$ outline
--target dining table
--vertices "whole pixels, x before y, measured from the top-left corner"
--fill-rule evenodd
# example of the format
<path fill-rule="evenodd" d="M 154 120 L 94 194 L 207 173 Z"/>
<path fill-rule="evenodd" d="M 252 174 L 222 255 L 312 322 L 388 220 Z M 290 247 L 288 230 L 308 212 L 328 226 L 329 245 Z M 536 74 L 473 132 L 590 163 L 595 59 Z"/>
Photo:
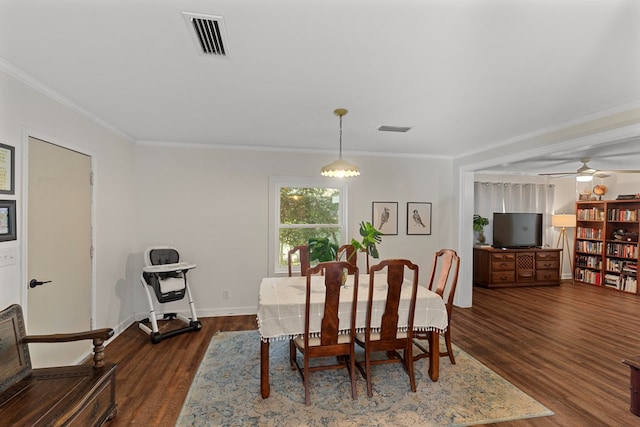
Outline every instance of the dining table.
<path fill-rule="evenodd" d="M 294 276 L 292 277 L 268 277 L 262 279 L 259 290 L 257 318 L 260 335 L 260 360 L 261 394 L 263 398 L 268 398 L 270 393 L 269 372 L 269 352 L 271 341 L 288 340 L 305 332 L 306 276 Z M 439 295 L 423 286 L 418 286 L 415 309 L 413 330 L 428 332 L 429 347 L 433 349 L 439 349 L 439 335 L 445 332 L 448 326 L 447 311 L 443 300 Z M 325 296 L 324 276 L 311 276 L 310 319 L 309 333 L 319 333 Z M 340 323 L 339 328 L 341 332 L 348 333 L 351 326 L 351 310 L 353 295 L 354 277 L 350 274 L 341 288 L 339 312 Z M 372 330 L 380 326 L 386 300 L 386 273 L 376 273 L 375 284 L 372 302 Z M 357 295 L 356 314 L 356 331 L 363 332 L 365 328 L 369 285 L 369 274 L 362 274 L 357 277 L 359 282 Z M 398 329 L 406 331 L 411 292 L 412 280 L 405 279 L 401 296 Z M 432 351 L 429 358 L 429 376 L 434 383 L 439 378 L 439 351 Z"/>

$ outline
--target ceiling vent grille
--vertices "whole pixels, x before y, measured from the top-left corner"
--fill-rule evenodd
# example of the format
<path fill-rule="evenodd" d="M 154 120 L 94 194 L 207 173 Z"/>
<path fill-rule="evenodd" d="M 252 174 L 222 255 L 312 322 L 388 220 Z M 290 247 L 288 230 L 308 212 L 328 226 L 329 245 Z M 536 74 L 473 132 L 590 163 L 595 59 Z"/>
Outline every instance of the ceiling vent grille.
<path fill-rule="evenodd" d="M 184 17 L 190 28 L 192 36 L 198 48 L 200 54 L 205 56 L 228 57 L 228 46 L 223 17 L 197 14 L 182 12 Z"/>
<path fill-rule="evenodd" d="M 382 125 L 377 128 L 378 131 L 387 132 L 403 132 L 401 133 L 407 132 L 412 128 L 410 127 L 394 126 L 386 125 Z"/>

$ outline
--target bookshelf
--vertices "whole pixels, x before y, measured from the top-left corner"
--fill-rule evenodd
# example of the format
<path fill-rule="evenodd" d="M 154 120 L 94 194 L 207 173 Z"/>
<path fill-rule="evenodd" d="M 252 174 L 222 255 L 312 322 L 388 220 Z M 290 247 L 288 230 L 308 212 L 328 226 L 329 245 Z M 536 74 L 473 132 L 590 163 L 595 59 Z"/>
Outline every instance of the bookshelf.
<path fill-rule="evenodd" d="M 595 201 L 576 201 L 576 218 L 574 279 L 578 282 L 609 288 L 630 293 L 637 294 L 638 236 L 640 220 L 640 200 Z"/>

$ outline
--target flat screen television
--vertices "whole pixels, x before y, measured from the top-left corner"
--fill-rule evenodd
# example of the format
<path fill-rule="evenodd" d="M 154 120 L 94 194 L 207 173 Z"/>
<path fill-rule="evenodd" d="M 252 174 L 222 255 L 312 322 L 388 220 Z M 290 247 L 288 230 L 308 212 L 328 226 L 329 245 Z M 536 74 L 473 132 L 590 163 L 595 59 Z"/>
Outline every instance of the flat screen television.
<path fill-rule="evenodd" d="M 493 213 L 493 241 L 492 246 L 499 248 L 517 248 L 542 247 L 542 213 Z"/>

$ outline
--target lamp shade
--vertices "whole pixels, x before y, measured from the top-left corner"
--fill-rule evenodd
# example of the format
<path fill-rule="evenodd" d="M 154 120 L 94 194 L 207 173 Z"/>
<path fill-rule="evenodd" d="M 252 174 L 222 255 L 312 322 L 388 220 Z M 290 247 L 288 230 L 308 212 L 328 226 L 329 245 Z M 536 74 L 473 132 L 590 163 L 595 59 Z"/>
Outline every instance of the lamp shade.
<path fill-rule="evenodd" d="M 332 177 L 336 177 L 340 178 L 345 177 L 352 177 L 360 175 L 360 172 L 357 166 L 351 164 L 341 159 L 339 159 L 323 167 L 321 171 L 321 176 Z"/>
<path fill-rule="evenodd" d="M 552 226 L 557 227 L 572 228 L 576 227 L 576 214 L 553 214 L 552 217 Z"/>
<path fill-rule="evenodd" d="M 342 117 L 349 111 L 343 108 L 339 108 L 333 111 L 335 115 L 339 116 L 339 121 L 340 125 L 339 130 L 339 157 L 336 161 L 324 166 L 321 170 L 321 175 L 327 177 L 333 177 L 342 178 L 359 176 L 360 172 L 357 166 L 353 165 L 342 159 Z"/>
<path fill-rule="evenodd" d="M 578 174 L 576 177 L 576 181 L 581 182 L 589 182 L 593 180 L 593 176 L 590 174 Z"/>

